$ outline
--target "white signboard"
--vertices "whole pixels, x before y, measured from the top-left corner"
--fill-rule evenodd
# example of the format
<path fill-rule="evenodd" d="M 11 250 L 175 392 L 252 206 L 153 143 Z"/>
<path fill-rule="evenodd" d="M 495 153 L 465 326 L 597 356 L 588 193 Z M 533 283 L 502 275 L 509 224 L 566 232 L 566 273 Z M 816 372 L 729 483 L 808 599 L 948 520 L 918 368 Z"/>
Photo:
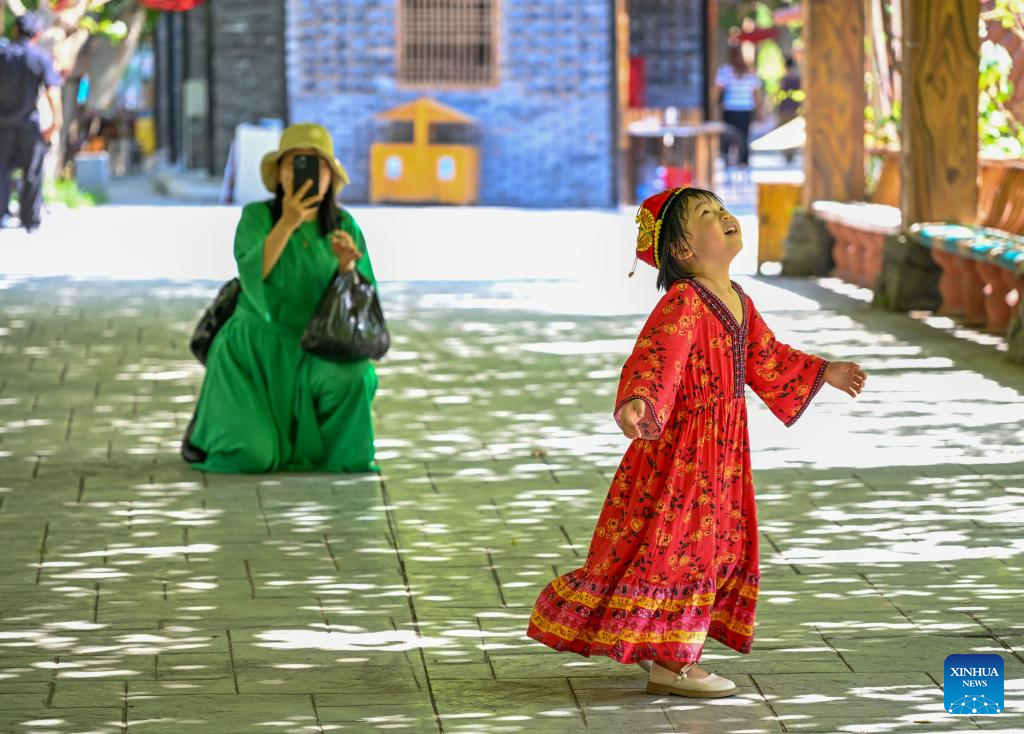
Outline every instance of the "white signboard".
<path fill-rule="evenodd" d="M 235 135 L 233 164 L 234 172 L 233 203 L 242 205 L 255 201 L 267 199 L 273 195 L 263 185 L 260 175 L 260 161 L 265 154 L 277 149 L 281 132 L 281 126 L 268 126 L 243 123 L 237 126 Z"/>

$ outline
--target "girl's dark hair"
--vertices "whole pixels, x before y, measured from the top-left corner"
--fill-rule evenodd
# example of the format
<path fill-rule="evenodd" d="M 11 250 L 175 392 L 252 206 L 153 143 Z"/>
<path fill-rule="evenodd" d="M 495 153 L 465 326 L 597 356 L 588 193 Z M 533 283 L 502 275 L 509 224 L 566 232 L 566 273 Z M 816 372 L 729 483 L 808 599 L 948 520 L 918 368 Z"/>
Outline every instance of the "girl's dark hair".
<path fill-rule="evenodd" d="M 317 212 L 318 229 L 321 236 L 325 237 L 338 228 L 341 220 L 341 210 L 334 196 L 333 190 L 322 199 Z M 283 188 L 279 182 L 275 190 L 275 197 L 271 205 L 272 223 L 276 224 L 282 214 L 284 193 Z"/>
<path fill-rule="evenodd" d="M 658 253 L 660 265 L 656 283 L 657 289 L 667 291 L 675 282 L 696 276 L 697 272 L 689 268 L 672 254 L 672 245 L 677 242 L 689 243 L 690 234 L 687 229 L 686 219 L 690 203 L 696 198 L 711 203 L 716 207 L 725 206 L 720 198 L 711 191 L 695 188 L 686 188 L 671 201 L 663 219 Z"/>

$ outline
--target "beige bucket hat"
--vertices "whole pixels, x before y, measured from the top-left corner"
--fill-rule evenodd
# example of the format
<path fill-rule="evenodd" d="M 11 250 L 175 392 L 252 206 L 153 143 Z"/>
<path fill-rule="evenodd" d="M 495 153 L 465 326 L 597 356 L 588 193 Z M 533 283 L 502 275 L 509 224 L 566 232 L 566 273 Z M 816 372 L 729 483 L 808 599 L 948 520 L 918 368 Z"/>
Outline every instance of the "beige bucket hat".
<path fill-rule="evenodd" d="M 264 155 L 261 161 L 261 179 L 268 191 L 275 192 L 278 178 L 277 173 L 278 162 L 283 155 L 290 150 L 306 148 L 313 149 L 330 164 L 333 170 L 333 193 L 335 197 L 350 180 L 345 169 L 335 156 L 333 142 L 329 133 L 323 126 L 312 123 L 298 123 L 286 127 L 282 133 L 278 149 Z"/>

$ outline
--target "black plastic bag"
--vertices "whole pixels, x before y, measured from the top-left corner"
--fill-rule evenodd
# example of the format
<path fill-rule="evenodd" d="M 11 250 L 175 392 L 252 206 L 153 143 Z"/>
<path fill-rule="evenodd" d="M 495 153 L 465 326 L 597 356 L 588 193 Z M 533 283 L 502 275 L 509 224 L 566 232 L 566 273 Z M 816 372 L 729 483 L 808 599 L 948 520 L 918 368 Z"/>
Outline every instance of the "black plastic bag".
<path fill-rule="evenodd" d="M 205 310 L 197 324 L 190 342 L 190 350 L 200 363 L 206 364 L 208 354 L 214 338 L 235 310 L 241 290 L 239 278 L 234 278 L 223 285 L 211 305 Z"/>
<path fill-rule="evenodd" d="M 389 349 L 390 339 L 376 291 L 372 284 L 354 270 L 346 274 L 337 273 L 325 292 L 301 339 L 301 347 L 309 353 L 331 360 L 340 362 L 382 358 Z"/>

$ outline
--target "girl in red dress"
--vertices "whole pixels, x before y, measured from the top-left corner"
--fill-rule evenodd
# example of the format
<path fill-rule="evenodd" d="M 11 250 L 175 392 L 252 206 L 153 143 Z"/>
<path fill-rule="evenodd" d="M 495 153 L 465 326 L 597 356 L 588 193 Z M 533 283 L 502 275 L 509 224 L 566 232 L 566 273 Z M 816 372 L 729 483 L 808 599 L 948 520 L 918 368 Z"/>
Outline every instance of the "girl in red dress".
<path fill-rule="evenodd" d="M 637 257 L 658 269 L 658 287 L 666 291 L 648 319 L 622 371 L 613 415 L 625 435 L 633 440 L 615 474 L 583 567 L 553 580 L 541 592 L 532 613 L 527 635 L 559 651 L 606 656 L 625 664 L 652 661 L 648 692 L 710 698 L 735 694 L 735 683 L 696 667 L 708 636 L 743 654 L 750 652 L 759 584 L 758 543 L 744 388 L 748 385 L 787 426 L 797 420 L 825 382 L 855 398 L 865 385 L 866 373 L 852 362 L 829 362 L 778 342 L 744 291 L 729 279 L 729 265 L 742 248 L 739 222 L 712 192 L 688 188 L 663 191 L 645 201 L 638 212 Z"/>

